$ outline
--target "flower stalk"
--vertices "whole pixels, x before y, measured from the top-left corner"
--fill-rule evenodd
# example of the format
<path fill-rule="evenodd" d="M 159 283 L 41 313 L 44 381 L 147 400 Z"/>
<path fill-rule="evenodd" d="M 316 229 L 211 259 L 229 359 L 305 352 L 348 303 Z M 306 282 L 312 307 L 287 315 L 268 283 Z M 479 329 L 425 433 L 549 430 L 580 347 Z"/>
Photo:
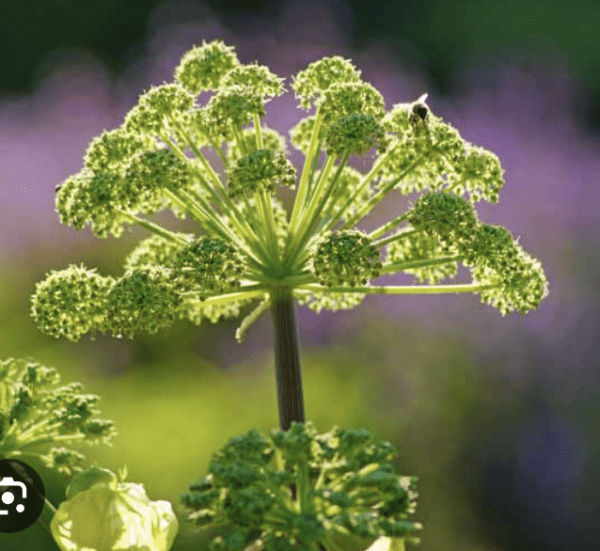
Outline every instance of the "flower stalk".
<path fill-rule="evenodd" d="M 271 290 L 271 305 L 275 350 L 275 364 L 280 430 L 288 430 L 292 422 L 305 423 L 305 418 L 301 371 L 294 307 L 292 293 L 289 288 L 282 287 Z"/>

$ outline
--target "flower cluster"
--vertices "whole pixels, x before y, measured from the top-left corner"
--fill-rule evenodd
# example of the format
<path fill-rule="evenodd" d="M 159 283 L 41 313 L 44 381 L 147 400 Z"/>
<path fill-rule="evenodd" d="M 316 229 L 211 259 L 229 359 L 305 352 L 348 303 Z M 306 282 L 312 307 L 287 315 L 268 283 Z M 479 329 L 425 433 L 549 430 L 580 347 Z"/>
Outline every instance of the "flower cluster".
<path fill-rule="evenodd" d="M 424 292 L 474 292 L 503 314 L 535 310 L 549 291 L 541 264 L 527 254 L 506 230 L 494 229 L 479 220 L 473 204 L 481 200 L 497 203 L 505 174 L 496 155 L 467 141 L 426 104 L 426 94 L 412 103 L 396 104 L 386 113 L 384 98 L 350 61 L 336 55 L 315 61 L 295 75 L 291 86 L 303 109 L 315 109 L 288 131 L 291 144 L 306 156 L 301 172 L 288 159 L 286 137 L 262 123 L 267 102 L 285 92 L 284 80 L 259 63 L 241 64 L 234 49 L 218 40 L 193 48 L 182 57 L 171 82 L 149 88 L 125 117 L 122 126 L 93 139 L 86 153 L 82 170 L 65 181 L 56 192 L 56 208 L 62 222 L 81 230 L 87 223 L 98 237 L 120 236 L 127 225 L 139 225 L 154 234 L 129 255 L 122 278 L 103 277 L 82 266 L 53 273 L 37 288 L 31 311 L 39 328 L 49 335 L 77 340 L 85 333 L 100 331 L 131 338 L 139 331 L 153 333 L 167 328 L 177 319 L 186 318 L 194 323 L 238 315 L 246 304 L 256 305 L 242 322 L 243 334 L 265 308 L 275 290 L 285 287 L 299 303 L 318 311 L 354 308 L 369 294 L 396 294 L 421 292 L 417 286 L 374 286 L 371 281 L 379 276 L 403 271 L 431 284 Z M 367 234 L 356 226 L 393 190 L 404 194 L 423 192 L 409 210 Z M 156 225 L 145 217 L 166 208 L 197 223 L 202 235 L 180 234 Z M 433 285 L 456 275 L 459 261 L 471 269 L 473 280 L 469 285 Z M 350 158 L 375 154 L 373 166 L 366 174 L 349 165 Z M 283 187 L 296 190 L 290 213 L 276 195 Z M 223 164 L 222 178 L 205 155 L 213 151 Z M 213 95 L 200 106 L 198 95 L 207 90 Z"/>
<path fill-rule="evenodd" d="M 0 361 L 0 459 L 7 459 L 31 456 L 40 458 L 47 466 L 68 477 L 81 470 L 85 455 L 64 446 L 81 442 L 92 444 L 104 443 L 110 445 L 116 431 L 112 421 L 100 419 L 97 404 L 100 398 L 95 395 L 81 393 L 82 385 L 78 382 L 59 387 L 61 377 L 55 368 L 46 367 L 31 359 L 11 359 Z M 50 448 L 46 453 L 39 452 L 39 447 L 46 447 L 52 444 L 60 444 Z"/>
<path fill-rule="evenodd" d="M 329 232 L 323 235 L 314 246 L 315 250 L 312 256 L 313 263 L 311 268 L 322 285 L 329 286 L 347 284 L 354 287 L 359 283 L 366 285 L 369 279 L 378 277 L 382 266 L 379 260 L 379 250 L 371 244 L 369 239 L 364 233 L 354 230 L 349 230 L 344 232 Z"/>
<path fill-rule="evenodd" d="M 208 474 L 189 487 L 190 491 L 181 496 L 182 503 L 189 511 L 188 520 L 199 528 L 228 525 L 234 529 L 227 537 L 217 536 L 211 544 L 211 551 L 240 551 L 252 545 L 252 549 L 270 551 L 291 551 L 295 549 L 319 549 L 319 544 L 330 550 L 363 549 L 381 536 L 418 542 L 416 535 L 422 524 L 411 521 L 409 517 L 415 511 L 417 478 L 399 476 L 392 465 L 397 453 L 388 441 L 373 442 L 371 434 L 365 430 L 348 430 L 335 427 L 326 433 L 318 433 L 312 424 L 293 423 L 289 431 L 274 431 L 266 438 L 254 430 L 231 439 L 225 447 L 213 455 Z"/>

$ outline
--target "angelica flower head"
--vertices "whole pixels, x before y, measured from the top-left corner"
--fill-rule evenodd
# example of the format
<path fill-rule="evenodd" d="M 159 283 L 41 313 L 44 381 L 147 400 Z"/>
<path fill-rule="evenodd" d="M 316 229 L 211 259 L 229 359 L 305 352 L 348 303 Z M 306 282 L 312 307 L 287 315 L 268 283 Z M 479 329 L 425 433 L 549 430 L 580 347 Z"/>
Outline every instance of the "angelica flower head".
<path fill-rule="evenodd" d="M 104 443 L 110 446 L 116 433 L 114 422 L 99 418 L 98 402 L 101 398 L 92 394 L 82 394 L 82 384 L 76 383 L 60 386 L 61 377 L 55 368 L 44 366 L 30 358 L 16 359 L 10 358 L 0 362 L 0 459 L 18 458 L 25 448 L 28 454 L 38 457 L 48 467 L 67 477 L 83 470 L 84 455 L 69 446 L 83 442 L 93 444 Z"/>
<path fill-rule="evenodd" d="M 31 311 L 38 327 L 49 335 L 77 340 L 85 333 L 98 331 L 131 338 L 139 333 L 164 331 L 180 318 L 197 323 L 239 315 L 244 307 L 255 304 L 240 326 L 243 334 L 264 310 L 278 289 L 289 289 L 294 299 L 316 311 L 348 309 L 359 305 L 368 294 L 397 294 L 423 292 L 472 292 L 504 314 L 534 310 L 548 293 L 548 284 L 540 263 L 528 255 L 506 230 L 492 228 L 479 219 L 474 205 L 479 201 L 498 202 L 505 175 L 497 155 L 464 140 L 458 131 L 436 114 L 425 94 L 413 102 L 396 104 L 386 112 L 384 98 L 349 60 L 334 55 L 313 62 L 294 76 L 291 87 L 304 110 L 315 109 L 288 131 L 291 145 L 306 156 L 301 168 L 289 161 L 286 136 L 264 125 L 267 103 L 286 91 L 285 79 L 259 63 L 242 64 L 233 47 L 216 40 L 190 49 L 175 69 L 173 80 L 146 90 L 118 127 L 91 140 L 81 171 L 67 179 L 56 191 L 56 206 L 61 222 L 82 230 L 87 224 L 98 237 L 119 236 L 133 224 L 152 233 L 127 257 L 122 276 L 105 278 L 82 266 L 53 272 L 35 290 Z M 410 200 L 410 208 L 368 233 L 362 221 L 391 191 L 421 195 Z M 189 218 L 199 226 L 196 234 L 182 234 L 154 223 L 148 217 L 168 208 L 180 219 Z M 374 286 L 378 276 L 405 271 L 429 286 Z M 459 262 L 471 269 L 472 282 L 464 285 L 440 284 L 456 275 Z M 360 171 L 348 164 L 353 157 L 374 157 L 370 171 Z M 295 191 L 291 208 L 287 212 L 277 194 L 283 189 Z M 201 105 L 198 95 L 204 90 L 213 94 Z M 216 154 L 220 168 L 206 154 Z"/>
<path fill-rule="evenodd" d="M 319 544 L 328 549 L 364 549 L 380 536 L 418 542 L 417 533 L 423 526 L 409 517 L 415 512 L 418 478 L 399 476 L 392 465 L 397 453 L 388 441 L 374 441 L 369 431 L 335 428 L 319 434 L 312 424 L 293 423 L 289 431 L 272 431 L 266 438 L 255 430 L 233 438 L 220 450 L 213 455 L 208 474 L 189 487 L 189 492 L 181 495 L 181 501 L 188 511 L 188 521 L 200 529 L 227 524 L 235 529 L 226 539 L 220 536 L 213 539 L 210 549 L 226 551 L 241 550 L 253 545 L 266 551 L 320 548 Z M 290 484 L 295 484 L 296 496 L 290 490 Z"/>

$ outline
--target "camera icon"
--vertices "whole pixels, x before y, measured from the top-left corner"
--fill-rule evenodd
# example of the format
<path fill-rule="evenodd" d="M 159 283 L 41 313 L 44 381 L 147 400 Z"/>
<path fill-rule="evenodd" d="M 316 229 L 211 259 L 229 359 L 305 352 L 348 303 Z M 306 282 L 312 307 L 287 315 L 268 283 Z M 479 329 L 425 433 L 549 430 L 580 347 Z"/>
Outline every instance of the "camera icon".
<path fill-rule="evenodd" d="M 5 477 L 0 480 L 0 488 L 5 487 L 13 486 L 21 488 L 22 499 L 26 499 L 27 495 L 27 488 L 23 482 L 16 481 L 11 477 Z M 4 505 L 9 505 L 14 502 L 15 498 L 12 492 L 8 491 L 1 492 L 0 499 Z M 23 504 L 19 504 L 15 507 L 17 512 L 21 513 L 25 510 L 25 506 Z M 9 511 L 4 509 L 0 509 L 0 515 L 8 515 Z"/>

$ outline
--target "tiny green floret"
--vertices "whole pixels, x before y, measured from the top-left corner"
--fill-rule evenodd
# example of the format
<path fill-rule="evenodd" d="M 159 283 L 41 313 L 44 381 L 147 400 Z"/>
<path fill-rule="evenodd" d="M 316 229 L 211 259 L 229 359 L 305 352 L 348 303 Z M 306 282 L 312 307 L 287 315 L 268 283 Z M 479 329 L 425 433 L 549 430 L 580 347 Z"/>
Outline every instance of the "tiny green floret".
<path fill-rule="evenodd" d="M 460 250 L 472 241 L 478 222 L 477 215 L 472 205 L 458 196 L 444 192 L 430 192 L 421 196 L 407 217 L 407 221 L 416 229 L 437 237 L 441 243 L 449 247 L 453 244 L 457 245 Z"/>

